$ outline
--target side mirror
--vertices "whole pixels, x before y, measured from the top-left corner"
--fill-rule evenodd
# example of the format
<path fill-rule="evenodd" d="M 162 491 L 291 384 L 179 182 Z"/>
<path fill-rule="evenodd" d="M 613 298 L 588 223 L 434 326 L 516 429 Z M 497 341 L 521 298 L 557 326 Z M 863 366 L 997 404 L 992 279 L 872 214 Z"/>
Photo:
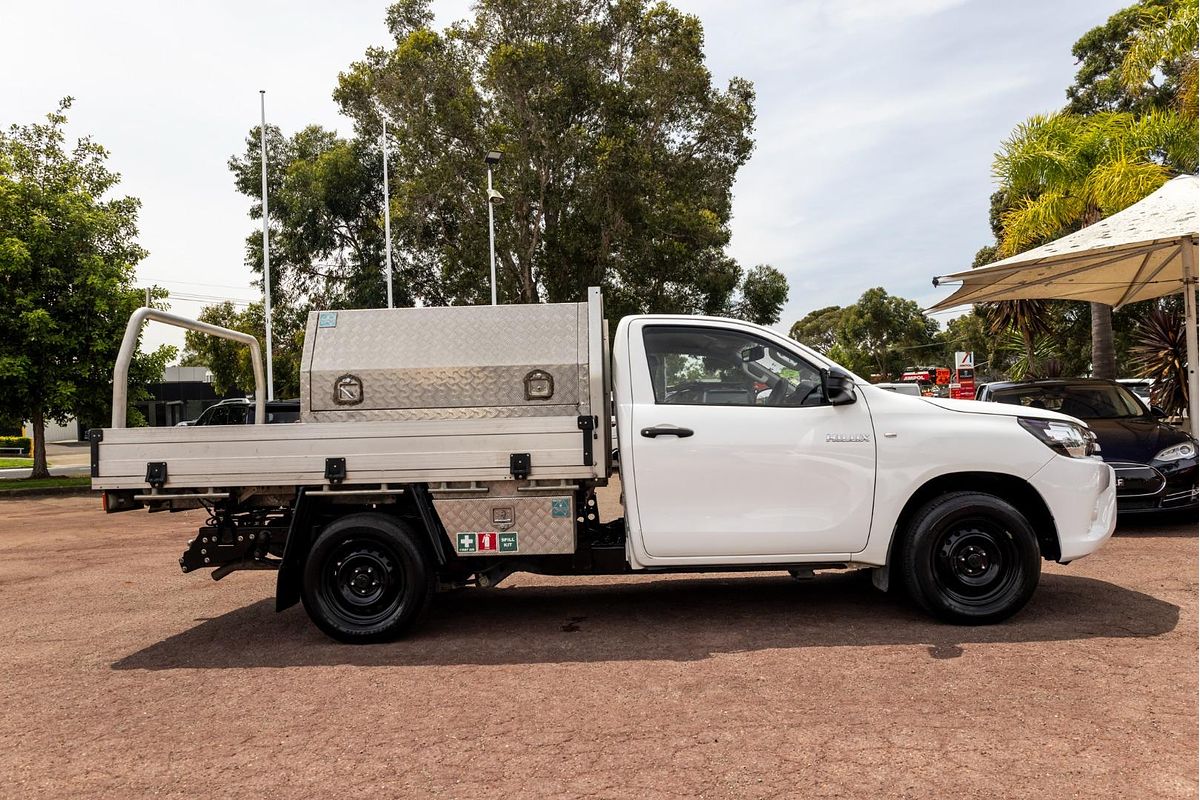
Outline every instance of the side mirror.
<path fill-rule="evenodd" d="M 820 373 L 823 393 L 829 405 L 844 405 L 856 403 L 856 395 L 854 389 L 854 383 L 849 375 L 839 370 L 833 371 L 821 368 Z"/>
<path fill-rule="evenodd" d="M 1151 415 L 1155 418 L 1165 418 L 1167 415 L 1164 409 L 1157 405 L 1150 405 L 1150 411 Z"/>

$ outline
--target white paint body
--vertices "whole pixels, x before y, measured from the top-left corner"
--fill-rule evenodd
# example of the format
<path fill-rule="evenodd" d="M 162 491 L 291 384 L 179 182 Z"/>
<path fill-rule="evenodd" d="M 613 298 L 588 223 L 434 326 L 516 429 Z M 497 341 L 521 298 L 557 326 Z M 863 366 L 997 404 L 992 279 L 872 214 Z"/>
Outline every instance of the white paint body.
<path fill-rule="evenodd" d="M 647 325 L 662 324 L 712 327 L 754 334 L 820 368 L 838 367 L 816 352 L 761 326 L 725 319 L 661 315 L 624 318 L 618 327 L 614 347 L 613 383 L 626 516 L 628 561 L 634 569 L 840 562 L 877 566 L 886 564 L 897 521 L 908 500 L 929 480 L 956 473 L 993 473 L 1023 480 L 1037 490 L 1055 520 L 1063 562 L 1092 553 L 1110 536 L 1115 525 L 1115 488 L 1111 468 L 1098 459 L 1058 456 L 1018 424 L 1018 416 L 1084 423 L 1054 412 L 988 403 L 926 399 L 882 390 L 856 378 L 857 402 L 848 405 L 801 407 L 723 406 L 656 404 L 642 334 Z M 690 428 L 695 434 L 686 438 L 641 436 L 641 429 L 662 424 Z"/>
<path fill-rule="evenodd" d="M 170 428 L 123 428 L 125 370 L 145 314 L 178 324 L 189 322 L 143 308 L 132 318 L 114 377 L 114 427 L 93 438 L 93 488 L 129 494 L 133 500 L 163 498 L 164 507 L 195 508 L 199 497 L 266 497 L 268 505 L 302 487 L 353 494 L 387 493 L 389 485 L 456 483 L 463 492 L 463 483 L 513 480 L 511 455 L 529 454 L 529 486 L 583 488 L 603 484 L 610 476 L 609 375 L 617 422 L 626 528 L 626 558 L 631 569 L 749 568 L 806 564 L 885 566 L 903 509 L 931 481 L 967 474 L 965 488 L 982 473 L 1023 482 L 1040 496 L 1052 517 L 1062 562 L 1093 553 L 1111 535 L 1115 522 L 1115 479 L 1111 468 L 1098 459 L 1060 456 L 1019 424 L 1018 416 L 1085 424 L 1057 412 L 993 403 L 922 398 L 884 390 L 853 377 L 855 402 L 841 405 L 691 405 L 656 401 L 643 335 L 647 327 L 697 328 L 755 337 L 774 351 L 790 354 L 796 367 L 841 368 L 814 351 L 768 329 L 740 321 L 705 317 L 642 315 L 621 320 L 610 359 L 599 289 L 578 310 L 573 367 L 584 380 L 578 399 L 552 416 L 438 418 L 436 406 L 423 418 Z M 489 319 L 499 313 L 519 327 L 531 307 L 506 306 L 485 311 Z M 147 488 L 148 462 L 163 462 L 166 476 L 159 490 Z M 643 429 L 661 426 L 688 428 L 691 436 L 643 436 Z M 330 458 L 345 460 L 345 483 L 326 474 Z M 396 309 L 385 314 L 419 314 L 431 318 L 429 309 Z M 431 342 L 449 328 L 428 322 Z M 222 333 L 197 323 L 186 327 Z M 307 339 L 315 341 L 315 317 Z M 595 419 L 595 431 L 580 423 Z"/>

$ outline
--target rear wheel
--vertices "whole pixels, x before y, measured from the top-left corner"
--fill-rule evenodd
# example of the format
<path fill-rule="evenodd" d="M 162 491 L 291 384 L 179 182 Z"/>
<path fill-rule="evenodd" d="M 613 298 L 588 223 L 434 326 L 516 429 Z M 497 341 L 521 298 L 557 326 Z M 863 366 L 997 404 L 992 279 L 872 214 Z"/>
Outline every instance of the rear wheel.
<path fill-rule="evenodd" d="M 382 514 L 364 513 L 344 517 L 329 524 L 316 539 L 305 564 L 302 587 L 303 604 L 312 621 L 327 635 L 342 642 L 367 643 L 394 639 L 412 628 L 423 617 L 431 602 L 435 580 L 413 530 L 403 522 Z"/>
<path fill-rule="evenodd" d="M 1041 559 L 1036 534 L 1026 518 L 1012 505 L 993 495 L 970 492 L 955 492 L 935 499 L 918 511 L 908 527 L 901 554 L 901 575 L 909 595 L 923 609 L 945 620 L 962 624 L 988 624 L 1008 618 L 1023 607 L 1036 589 L 1040 574 Z"/>

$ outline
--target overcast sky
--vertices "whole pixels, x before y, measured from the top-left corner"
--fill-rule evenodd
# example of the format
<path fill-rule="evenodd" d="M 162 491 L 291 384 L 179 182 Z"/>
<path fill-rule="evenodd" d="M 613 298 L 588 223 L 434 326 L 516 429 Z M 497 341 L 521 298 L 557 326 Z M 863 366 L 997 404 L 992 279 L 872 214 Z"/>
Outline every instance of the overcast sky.
<path fill-rule="evenodd" d="M 785 272 L 792 286 L 781 329 L 818 306 L 850 303 L 873 285 L 929 305 L 944 294 L 929 279 L 969 266 L 976 250 L 990 239 L 987 218 L 991 160 L 998 143 L 1026 116 L 1060 108 L 1075 71 L 1069 47 L 1082 34 L 1130 0 L 676 0 L 673 4 L 699 16 L 705 26 L 707 60 L 719 84 L 736 74 L 754 81 L 758 97 L 757 148 L 735 184 L 732 253 L 746 266 L 768 262 Z M 372 45 L 387 44 L 383 0 L 228 2 L 5 2 L 1 4 L 0 125 L 40 119 L 64 94 L 76 97 L 69 135 L 90 134 L 110 150 L 125 193 L 141 198 L 140 239 L 151 255 L 139 266 L 138 279 L 197 297 L 253 299 L 243 240 L 253 228 L 247 199 L 235 192 L 226 163 L 259 119 L 259 89 L 267 89 L 267 119 L 289 132 L 312 122 L 350 132 L 330 97 L 338 74 Z M 436 2 L 439 26 L 466 15 L 468 1 Z M 147 343 L 183 341 L 173 330 L 152 325 Z M 203 303 L 175 298 L 172 310 L 194 316 Z"/>

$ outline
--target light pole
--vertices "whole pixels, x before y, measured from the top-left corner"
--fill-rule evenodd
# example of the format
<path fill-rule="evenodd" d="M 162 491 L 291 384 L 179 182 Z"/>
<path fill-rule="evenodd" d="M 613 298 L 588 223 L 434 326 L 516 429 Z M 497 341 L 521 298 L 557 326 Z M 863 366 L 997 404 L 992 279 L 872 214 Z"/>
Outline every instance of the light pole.
<path fill-rule="evenodd" d="M 262 236 L 264 288 L 265 324 L 266 365 L 267 400 L 273 400 L 272 315 L 270 272 L 269 225 L 267 179 L 267 156 L 265 106 L 265 90 L 260 90 L 261 125 L 260 130 L 261 164 L 262 212 L 263 231 Z"/>
<path fill-rule="evenodd" d="M 388 151 L 386 117 L 383 121 L 382 143 L 383 173 L 384 216 L 385 228 L 385 255 L 387 290 L 387 305 L 389 309 L 393 308 L 392 267 L 390 221 L 390 201 L 388 179 Z"/>
<path fill-rule="evenodd" d="M 491 302 L 493 306 L 497 305 L 497 287 L 494 230 L 494 206 L 504 203 L 504 197 L 492 187 L 492 176 L 493 166 L 501 161 L 502 153 L 497 150 L 491 150 L 485 157 L 485 163 L 487 167 L 487 192 L 489 235 L 491 294 Z"/>

